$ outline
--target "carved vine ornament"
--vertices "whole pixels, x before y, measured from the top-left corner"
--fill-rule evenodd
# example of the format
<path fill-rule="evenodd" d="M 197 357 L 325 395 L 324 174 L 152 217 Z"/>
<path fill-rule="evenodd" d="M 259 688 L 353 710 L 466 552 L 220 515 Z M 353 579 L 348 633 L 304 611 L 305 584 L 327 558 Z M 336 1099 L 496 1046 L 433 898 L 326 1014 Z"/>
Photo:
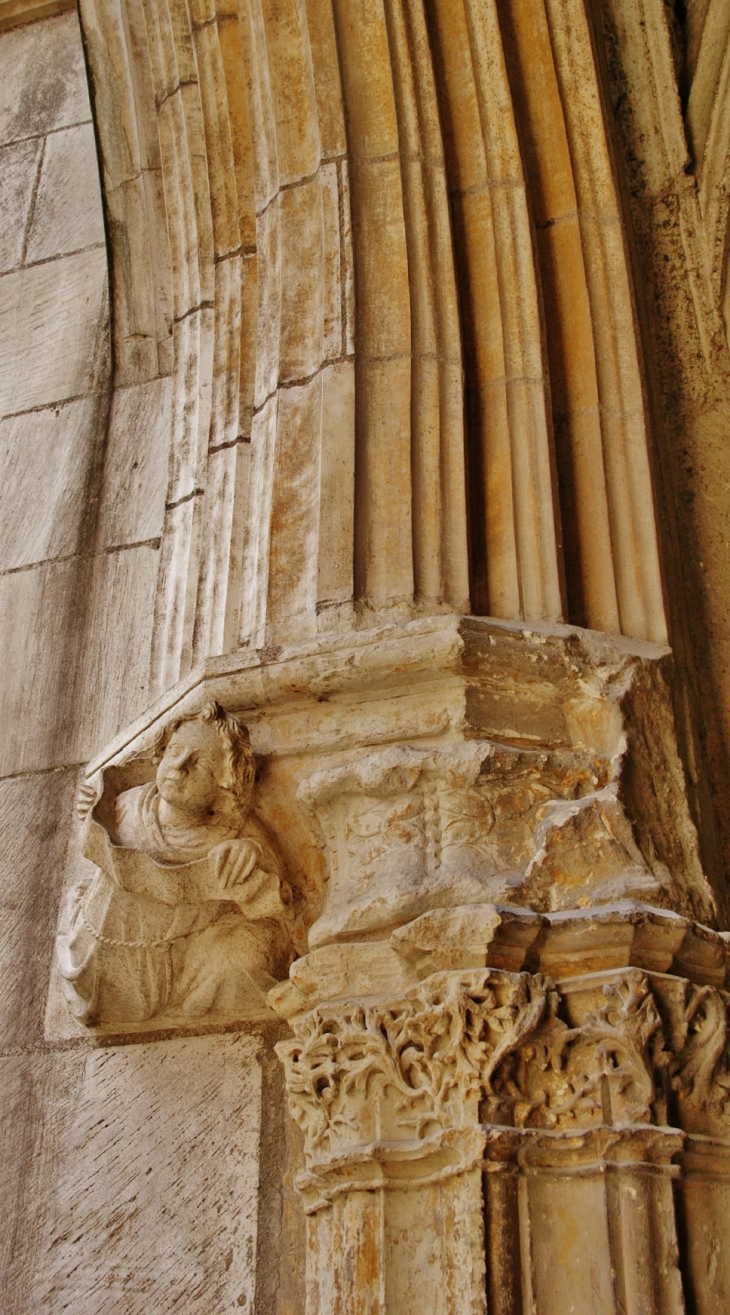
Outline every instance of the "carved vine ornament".
<path fill-rule="evenodd" d="M 728 1049 L 728 992 L 634 969 L 574 979 L 559 989 L 543 976 L 488 969 L 458 973 L 435 973 L 406 994 L 399 1004 L 320 1006 L 294 1022 L 296 1039 L 277 1046 L 286 1070 L 291 1112 L 304 1134 L 309 1165 L 371 1142 L 426 1138 L 477 1123 L 567 1133 L 601 1126 L 670 1125 L 711 1137 L 730 1138 L 730 1053 Z"/>

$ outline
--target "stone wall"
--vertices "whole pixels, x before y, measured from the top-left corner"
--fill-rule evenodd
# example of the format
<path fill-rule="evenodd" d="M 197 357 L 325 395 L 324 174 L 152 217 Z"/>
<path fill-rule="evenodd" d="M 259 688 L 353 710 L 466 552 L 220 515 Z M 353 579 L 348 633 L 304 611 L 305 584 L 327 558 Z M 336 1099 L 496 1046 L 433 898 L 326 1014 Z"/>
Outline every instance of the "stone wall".
<path fill-rule="evenodd" d="M 543 1315 L 713 1315 L 730 1300 L 730 1248 L 722 1214 L 730 1180 L 730 943 L 724 838 L 727 768 L 726 582 L 730 27 L 720 0 L 674 8 L 654 0 L 85 0 L 0 0 L 0 846 L 0 1061 L 4 1311 L 283 1315 Z"/>
<path fill-rule="evenodd" d="M 240 1034 L 93 1050 L 84 1041 L 64 1044 L 44 1038 L 44 1021 L 54 933 L 73 824 L 73 800 L 82 763 L 147 704 L 152 615 L 166 487 L 170 389 L 165 377 L 115 389 L 110 339 L 105 225 L 79 20 L 73 12 L 0 34 L 0 633 L 2 640 L 1 780 L 0 1083 L 2 1090 L 2 1306 L 9 1315 L 77 1308 L 87 1312 L 273 1310 L 261 1293 L 280 1287 L 286 1310 L 287 1264 L 277 1246 L 284 1141 L 282 1082 L 267 1039 Z M 265 1204 L 266 1229 L 258 1236 L 259 1195 Z"/>

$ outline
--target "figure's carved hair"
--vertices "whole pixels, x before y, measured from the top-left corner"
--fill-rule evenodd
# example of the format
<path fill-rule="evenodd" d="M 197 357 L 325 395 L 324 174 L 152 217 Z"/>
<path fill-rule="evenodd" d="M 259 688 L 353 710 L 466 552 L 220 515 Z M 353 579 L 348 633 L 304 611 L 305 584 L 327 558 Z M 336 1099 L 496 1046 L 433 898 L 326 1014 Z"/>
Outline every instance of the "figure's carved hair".
<path fill-rule="evenodd" d="M 211 700 L 196 714 L 175 719 L 165 726 L 153 747 L 153 761 L 159 762 L 173 734 L 185 723 L 198 720 L 210 724 L 217 730 L 226 750 L 227 757 L 228 779 L 219 783 L 232 794 L 238 803 L 244 806 L 248 804 L 255 777 L 255 759 L 247 728 L 242 725 L 215 700 Z"/>

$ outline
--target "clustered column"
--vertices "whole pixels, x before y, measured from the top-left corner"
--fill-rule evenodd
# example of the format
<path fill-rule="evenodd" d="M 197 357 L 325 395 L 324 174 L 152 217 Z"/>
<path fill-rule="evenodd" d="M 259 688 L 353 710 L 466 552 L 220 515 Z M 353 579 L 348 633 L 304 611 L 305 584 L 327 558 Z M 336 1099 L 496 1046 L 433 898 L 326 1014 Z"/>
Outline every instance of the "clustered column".
<path fill-rule="evenodd" d="M 304 1132 L 306 1168 L 299 1180 L 309 1218 L 308 1313 L 429 1310 L 434 1315 L 489 1311 L 490 1315 L 554 1315 L 567 1311 L 676 1315 L 685 1310 L 678 1240 L 686 1205 L 691 1230 L 682 1240 L 684 1278 L 701 1313 L 723 1309 L 729 1294 L 730 1269 L 718 1246 L 720 1213 L 727 1202 L 730 1119 L 726 992 L 674 976 L 631 968 L 579 975 L 556 984 L 539 974 L 489 968 L 433 973 L 397 998 L 326 1003 L 291 1019 L 296 1039 L 281 1044 L 292 1114 Z"/>

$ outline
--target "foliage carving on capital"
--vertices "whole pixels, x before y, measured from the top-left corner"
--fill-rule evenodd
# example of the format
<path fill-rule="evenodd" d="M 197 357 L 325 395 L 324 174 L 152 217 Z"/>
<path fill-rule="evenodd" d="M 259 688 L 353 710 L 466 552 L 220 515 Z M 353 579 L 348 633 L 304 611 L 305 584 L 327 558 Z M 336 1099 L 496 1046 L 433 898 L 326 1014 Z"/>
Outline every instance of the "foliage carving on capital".
<path fill-rule="evenodd" d="M 334 1007 L 321 1006 L 295 1022 L 295 1040 L 280 1043 L 276 1050 L 284 1063 L 291 1114 L 304 1133 L 307 1156 L 334 1154 L 352 1146 L 378 1141 L 419 1140 L 441 1131 L 472 1125 L 478 1121 L 478 1104 L 484 1081 L 503 1055 L 533 1029 L 545 1006 L 544 979 L 526 974 L 506 974 L 488 969 L 468 973 L 435 973 L 396 1004 L 357 1004 Z"/>
<path fill-rule="evenodd" d="M 489 1082 L 482 1112 L 486 1122 L 554 1130 L 603 1124 L 615 1125 L 652 1122 L 657 1096 L 656 1074 L 667 1066 L 671 1058 L 665 1048 L 661 1019 L 646 974 L 635 970 L 603 984 L 600 1001 L 585 1012 L 579 1022 L 566 1021 L 566 1013 L 572 1012 L 555 987 L 548 992 L 547 1009 L 536 1030 L 507 1054 Z"/>
<path fill-rule="evenodd" d="M 673 1037 L 673 1052 L 670 1066 L 671 1082 L 683 1127 L 688 1131 L 723 1138 L 730 1138 L 730 1056 L 728 1014 L 730 995 L 724 991 L 683 981 L 680 990 L 665 995 Z"/>
<path fill-rule="evenodd" d="M 546 1132 L 581 1132 L 600 1127 L 670 1126 L 730 1140 L 730 1054 L 728 1048 L 728 995 L 723 991 L 636 969 L 590 975 L 556 985 L 542 976 L 488 969 L 434 973 L 396 1002 L 345 1002 L 323 1005 L 292 1020 L 296 1038 L 276 1047 L 284 1063 L 291 1112 L 304 1134 L 308 1160 L 332 1158 L 368 1144 L 409 1139 L 422 1142 L 444 1131 L 486 1124 Z"/>

